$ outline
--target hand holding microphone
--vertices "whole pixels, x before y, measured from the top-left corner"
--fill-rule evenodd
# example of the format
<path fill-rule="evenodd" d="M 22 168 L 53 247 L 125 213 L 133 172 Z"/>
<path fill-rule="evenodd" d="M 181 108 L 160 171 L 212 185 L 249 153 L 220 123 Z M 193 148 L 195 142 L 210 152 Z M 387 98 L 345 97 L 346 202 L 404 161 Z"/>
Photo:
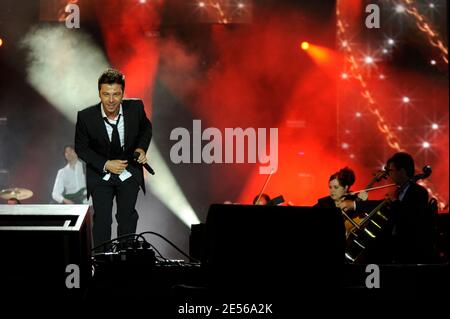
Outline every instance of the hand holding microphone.
<path fill-rule="evenodd" d="M 133 155 L 133 159 L 142 165 L 150 174 L 154 175 L 155 173 L 154 171 L 147 162 L 146 155 L 145 157 L 145 152 L 141 149 L 136 149 Z"/>

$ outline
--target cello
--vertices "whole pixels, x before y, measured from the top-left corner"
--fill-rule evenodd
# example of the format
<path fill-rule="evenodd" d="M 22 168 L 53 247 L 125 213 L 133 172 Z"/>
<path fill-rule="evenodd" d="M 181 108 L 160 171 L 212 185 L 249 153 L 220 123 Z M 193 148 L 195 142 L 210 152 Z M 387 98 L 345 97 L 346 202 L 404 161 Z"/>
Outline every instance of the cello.
<path fill-rule="evenodd" d="M 375 183 L 379 182 L 383 179 L 387 178 L 388 174 L 387 170 L 383 169 L 385 170 L 378 171 L 364 189 L 357 191 L 347 193 L 349 194 L 344 194 L 342 197 L 343 200 L 350 199 L 358 202 L 359 201 L 367 200 L 368 196 L 368 192 L 379 189 L 388 187 L 395 186 L 395 184 L 390 184 L 377 187 L 373 187 Z M 362 217 L 357 216 L 353 218 L 347 215 L 345 211 L 341 211 L 344 218 L 344 223 L 347 237 L 353 228 L 358 227 L 358 224 L 362 222 Z"/>
<path fill-rule="evenodd" d="M 352 225 L 354 226 L 349 232 L 347 238 L 345 256 L 346 260 L 352 263 L 363 261 L 367 253 L 380 237 L 382 237 L 390 221 L 390 207 L 392 203 L 392 198 L 387 198 L 382 201 L 369 213 L 360 221 Z M 415 175 L 397 188 L 397 192 L 401 192 L 403 190 L 411 183 L 416 183 L 419 179 L 424 179 L 430 176 L 432 171 L 430 166 L 428 165 L 422 168 L 422 173 Z"/>

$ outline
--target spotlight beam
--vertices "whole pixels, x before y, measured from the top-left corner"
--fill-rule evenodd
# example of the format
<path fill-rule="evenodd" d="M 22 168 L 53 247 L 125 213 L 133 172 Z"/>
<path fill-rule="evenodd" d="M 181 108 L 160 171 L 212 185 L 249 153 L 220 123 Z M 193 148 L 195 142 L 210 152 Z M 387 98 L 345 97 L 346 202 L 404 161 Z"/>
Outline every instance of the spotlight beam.
<path fill-rule="evenodd" d="M 145 183 L 147 188 L 151 190 L 154 195 L 163 203 L 185 224 L 190 227 L 193 224 L 201 223 L 199 219 L 183 193 L 175 178 L 170 171 L 163 158 L 157 148 L 154 141 L 153 140 L 148 151 L 148 158 L 150 158 L 152 163 L 151 165 L 154 169 L 156 173 L 155 178 L 152 178 L 149 174 L 145 173 Z"/>
<path fill-rule="evenodd" d="M 81 31 L 74 32 L 63 25 L 45 26 L 34 28 L 22 39 L 21 46 L 26 49 L 29 61 L 27 68 L 27 80 L 33 88 L 43 96 L 67 118 L 73 123 L 76 119 L 76 112 L 83 106 L 95 104 L 98 100 L 98 93 L 96 85 L 98 76 L 109 64 L 103 52 L 86 34 Z"/>

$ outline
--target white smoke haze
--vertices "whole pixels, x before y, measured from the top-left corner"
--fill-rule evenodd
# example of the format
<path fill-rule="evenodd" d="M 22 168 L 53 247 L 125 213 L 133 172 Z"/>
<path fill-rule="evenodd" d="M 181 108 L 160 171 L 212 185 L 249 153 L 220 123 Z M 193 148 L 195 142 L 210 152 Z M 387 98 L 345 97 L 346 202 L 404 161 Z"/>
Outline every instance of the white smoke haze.
<path fill-rule="evenodd" d="M 27 80 L 35 89 L 72 122 L 76 122 L 76 112 L 99 101 L 98 95 L 97 82 L 99 76 L 109 65 L 103 51 L 93 42 L 91 38 L 79 29 L 69 29 L 62 25 L 42 26 L 32 28 L 21 42 L 22 47 L 27 50 Z"/>
<path fill-rule="evenodd" d="M 173 37 L 166 39 L 159 43 L 160 57 L 160 63 L 159 74 L 161 78 L 170 88 L 178 96 L 183 98 L 192 94 L 199 84 L 201 79 L 200 58 L 196 53 L 189 52 L 185 46 Z"/>

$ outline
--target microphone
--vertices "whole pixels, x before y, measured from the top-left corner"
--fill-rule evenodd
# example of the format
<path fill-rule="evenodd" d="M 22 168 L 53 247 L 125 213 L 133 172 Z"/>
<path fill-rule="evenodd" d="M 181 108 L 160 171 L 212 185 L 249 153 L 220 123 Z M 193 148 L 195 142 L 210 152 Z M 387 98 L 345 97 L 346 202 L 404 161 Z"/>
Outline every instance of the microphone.
<path fill-rule="evenodd" d="M 141 164 L 151 175 L 155 175 L 155 173 L 153 169 L 152 169 L 148 163 L 144 163 L 146 164 Z M 139 152 L 134 152 L 133 157 L 133 158 L 136 162 L 138 158 L 139 158 L 140 154 Z"/>

